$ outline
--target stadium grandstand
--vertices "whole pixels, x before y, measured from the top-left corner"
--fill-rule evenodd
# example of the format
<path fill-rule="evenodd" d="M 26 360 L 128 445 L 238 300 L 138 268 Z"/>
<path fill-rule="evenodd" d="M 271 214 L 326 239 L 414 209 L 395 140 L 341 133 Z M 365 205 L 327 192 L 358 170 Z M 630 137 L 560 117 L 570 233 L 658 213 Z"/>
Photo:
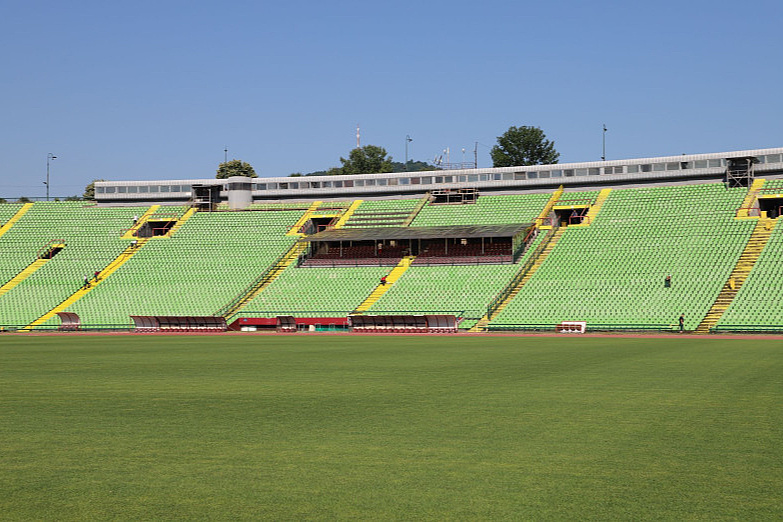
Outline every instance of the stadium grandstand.
<path fill-rule="evenodd" d="M 248 178 L 95 182 L 96 202 L 0 203 L 0 326 L 5 330 L 174 328 L 196 329 L 347 328 L 354 322 L 388 331 L 414 331 L 430 323 L 435 331 L 553 330 L 573 323 L 589 330 L 683 331 L 702 333 L 734 331 L 783 332 L 783 230 L 777 225 L 783 206 L 783 148 L 640 159 L 518 167 L 297 178 Z"/>

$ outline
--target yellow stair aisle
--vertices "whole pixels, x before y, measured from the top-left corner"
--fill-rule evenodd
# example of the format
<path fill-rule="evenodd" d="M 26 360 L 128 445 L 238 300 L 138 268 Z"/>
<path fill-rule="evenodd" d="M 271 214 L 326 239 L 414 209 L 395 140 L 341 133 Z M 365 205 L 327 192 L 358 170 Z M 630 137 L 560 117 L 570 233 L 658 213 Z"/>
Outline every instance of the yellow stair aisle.
<path fill-rule="evenodd" d="M 356 210 L 362 204 L 363 200 L 354 200 L 347 210 L 343 213 L 335 224 L 333 228 L 337 229 L 342 228 L 345 224 L 350 218 Z"/>
<path fill-rule="evenodd" d="M 486 327 L 508 304 L 519 292 L 521 289 L 530 279 L 547 258 L 554 248 L 567 227 L 560 227 L 552 233 L 552 235 L 540 252 L 530 263 L 522 267 L 523 272 L 515 277 L 515 281 L 510 284 L 501 295 L 502 296 L 497 306 L 482 317 L 473 327 L 468 330 L 471 332 L 478 332 L 483 331 Z"/>
<path fill-rule="evenodd" d="M 0 296 L 2 296 L 34 273 L 45 264 L 49 261 L 49 257 L 44 259 L 37 259 L 34 261 L 0 288 Z"/>
<path fill-rule="evenodd" d="M 544 228 L 548 228 L 550 226 L 543 227 L 543 224 L 548 216 L 563 193 L 565 188 L 561 185 L 552 195 L 543 209 L 537 218 L 535 222 L 535 226 Z"/>
<path fill-rule="evenodd" d="M 34 203 L 26 203 L 0 228 L 0 237 L 2 237 L 22 216 L 29 211 L 33 204 Z"/>
<path fill-rule="evenodd" d="M 165 237 L 170 237 L 183 226 L 183 224 L 187 221 L 197 212 L 197 208 L 191 208 L 183 214 L 176 222 L 168 232 Z"/>
<path fill-rule="evenodd" d="M 731 304 L 747 278 L 767 243 L 777 222 L 776 220 L 765 218 L 760 218 L 757 223 L 754 230 L 727 281 L 710 309 L 696 329 L 696 333 L 705 334 L 711 331 Z"/>
<path fill-rule="evenodd" d="M 160 205 L 152 205 L 146 212 L 142 214 L 137 221 L 122 237 L 122 239 L 128 239 L 130 240 L 135 238 L 136 233 L 139 229 L 160 207 Z"/>
<path fill-rule="evenodd" d="M 743 201 L 742 206 L 737 210 L 736 218 L 741 219 L 751 218 L 756 220 L 757 216 L 749 217 L 749 210 L 757 197 L 759 192 L 767 179 L 761 178 L 756 178 L 751 185 Z"/>
<path fill-rule="evenodd" d="M 389 289 L 410 266 L 415 258 L 415 256 L 405 256 L 386 277 L 386 284 L 379 284 L 361 304 L 355 309 L 353 313 L 356 314 L 362 313 L 368 310 L 380 297 L 386 293 Z"/>
<path fill-rule="evenodd" d="M 430 198 L 430 194 L 428 191 L 419 201 L 408 216 L 403 222 L 400 226 L 406 227 L 410 226 L 425 205 L 429 202 Z"/>
<path fill-rule="evenodd" d="M 118 269 L 137 253 L 150 238 L 139 238 L 136 245 L 130 245 L 124 250 L 102 270 L 98 274 L 97 278 L 88 285 L 81 288 L 54 308 L 25 327 L 20 331 L 29 331 L 47 321 L 58 313 L 66 310 L 72 304 L 80 299 L 98 285 L 102 283 L 106 278 Z"/>
<path fill-rule="evenodd" d="M 611 192 L 612 189 L 607 188 L 601 190 L 596 200 L 590 207 L 587 213 L 585 218 L 581 224 L 573 225 L 571 226 L 582 227 L 586 227 L 591 225 L 597 216 L 606 200 Z"/>
<path fill-rule="evenodd" d="M 291 228 L 286 234 L 290 236 L 303 236 L 299 231 L 302 227 L 318 209 L 322 202 L 323 201 L 314 201 L 311 205 L 299 219 Z"/>

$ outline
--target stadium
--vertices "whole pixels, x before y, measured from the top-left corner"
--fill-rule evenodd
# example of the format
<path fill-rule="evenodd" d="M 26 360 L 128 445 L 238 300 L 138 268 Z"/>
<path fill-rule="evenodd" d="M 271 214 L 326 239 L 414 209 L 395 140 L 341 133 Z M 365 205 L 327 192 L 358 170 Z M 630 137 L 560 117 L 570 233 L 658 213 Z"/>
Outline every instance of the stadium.
<path fill-rule="evenodd" d="M 783 233 L 776 225 L 783 205 L 783 148 L 614 161 L 480 169 L 303 178 L 248 178 L 97 182 L 95 202 L 43 202 L 1 205 L 0 323 L 6 331 L 73 330 L 201 331 L 224 330 L 327 330 L 410 333 L 414 332 L 591 331 L 779 332 L 783 330 L 783 279 L 779 270 Z"/>
<path fill-rule="evenodd" d="M 299 178 L 248 178 L 96 182 L 96 201 L 0 204 L 0 354 L 0 438 L 3 442 L 0 509 L 10 519 L 714 519 L 778 519 L 783 516 L 781 443 L 780 332 L 783 328 L 780 210 L 783 205 L 783 148 L 696 155 L 528 167 Z"/>
<path fill-rule="evenodd" d="M 783 152 L 780 95 L 783 3 L 662 2 L 153 2 L 42 2 L 4 2 L 0 202 L 0 521 L 201 520 L 439 520 L 783 520 Z"/>

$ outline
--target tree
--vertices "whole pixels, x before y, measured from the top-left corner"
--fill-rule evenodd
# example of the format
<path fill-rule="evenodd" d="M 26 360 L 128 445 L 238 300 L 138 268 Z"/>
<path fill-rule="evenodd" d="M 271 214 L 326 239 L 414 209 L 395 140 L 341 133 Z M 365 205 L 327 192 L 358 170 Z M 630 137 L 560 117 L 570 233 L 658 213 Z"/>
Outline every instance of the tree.
<path fill-rule="evenodd" d="M 77 195 L 74 195 L 66 197 L 65 201 L 79 201 L 83 198 L 81 198 Z"/>
<path fill-rule="evenodd" d="M 101 181 L 108 181 L 103 179 L 95 179 L 89 184 L 85 188 L 83 196 L 83 200 L 95 200 L 95 183 Z"/>
<path fill-rule="evenodd" d="M 24 197 L 20 197 L 17 201 L 17 203 L 30 203 L 32 202 L 29 198 L 22 196 Z"/>
<path fill-rule="evenodd" d="M 405 172 L 434 171 L 442 169 L 425 162 L 421 161 L 408 160 L 407 169 L 405 163 L 401 162 L 392 162 L 393 169 L 392 172 L 398 173 Z"/>
<path fill-rule="evenodd" d="M 345 173 L 342 168 L 337 167 L 333 167 L 327 170 L 314 171 L 309 173 L 303 174 L 298 172 L 290 174 L 289 177 L 314 176 L 320 176 L 341 175 Z M 407 171 L 410 172 L 425 171 L 442 170 L 426 162 L 409 160 Z M 392 170 L 390 172 L 397 173 L 406 172 L 405 163 L 392 161 L 390 157 Z"/>
<path fill-rule="evenodd" d="M 498 144 L 493 147 L 490 152 L 494 167 L 524 166 L 546 164 L 557 164 L 560 155 L 554 148 L 554 142 L 547 140 L 543 131 L 538 127 L 523 126 L 519 127 L 512 126 L 502 135 L 497 138 Z"/>
<path fill-rule="evenodd" d="M 342 165 L 337 174 L 363 174 L 392 172 L 392 157 L 387 157 L 387 153 L 384 148 L 372 145 L 368 145 L 363 147 L 353 149 L 349 154 L 349 159 L 340 158 Z"/>
<path fill-rule="evenodd" d="M 252 166 L 248 163 L 235 159 L 231 160 L 220 164 L 217 170 L 216 178 L 221 179 L 225 179 L 234 176 L 243 176 L 253 178 L 258 177 Z"/>

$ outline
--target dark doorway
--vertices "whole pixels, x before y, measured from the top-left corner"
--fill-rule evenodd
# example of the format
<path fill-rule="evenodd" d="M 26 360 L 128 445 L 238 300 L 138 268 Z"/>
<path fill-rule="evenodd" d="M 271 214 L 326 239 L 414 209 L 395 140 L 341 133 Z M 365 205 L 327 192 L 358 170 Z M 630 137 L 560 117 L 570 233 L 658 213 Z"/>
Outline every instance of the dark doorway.
<path fill-rule="evenodd" d="M 759 206 L 759 210 L 763 212 L 767 212 L 768 217 L 773 219 L 779 217 L 783 211 L 783 198 L 758 198 Z"/>
<path fill-rule="evenodd" d="M 137 236 L 142 238 L 146 237 L 163 236 L 165 235 L 173 228 L 177 221 L 176 219 L 166 219 L 164 220 L 147 220 L 138 231 Z"/>
<path fill-rule="evenodd" d="M 560 226 L 565 226 L 579 224 L 584 222 L 588 209 L 587 207 L 571 207 L 573 208 L 555 209 L 554 211 Z"/>

